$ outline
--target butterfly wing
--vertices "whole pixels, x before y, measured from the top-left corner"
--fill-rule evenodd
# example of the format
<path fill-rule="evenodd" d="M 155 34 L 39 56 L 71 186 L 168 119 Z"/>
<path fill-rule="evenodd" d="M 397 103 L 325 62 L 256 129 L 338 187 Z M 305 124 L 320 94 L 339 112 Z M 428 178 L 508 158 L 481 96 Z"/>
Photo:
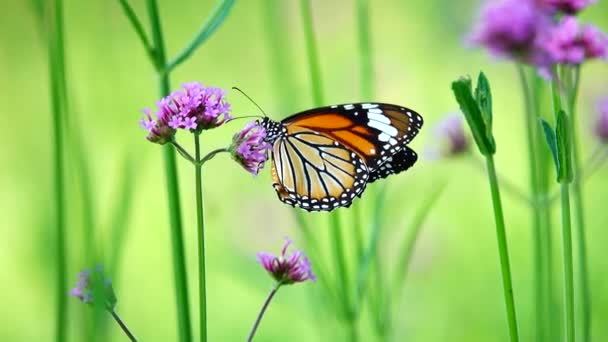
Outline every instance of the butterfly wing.
<path fill-rule="evenodd" d="M 406 146 L 398 152 L 394 154 L 390 157 L 381 165 L 373 171 L 370 174 L 368 181 L 369 184 L 379 179 L 385 178 L 393 174 L 397 174 L 410 168 L 417 160 L 417 154 L 413 150 Z"/>
<path fill-rule="evenodd" d="M 410 109 L 395 105 L 379 103 L 355 103 L 323 107 L 302 112 L 287 118 L 282 121 L 285 127 L 296 126 L 317 132 L 342 144 L 361 157 L 371 173 L 377 170 L 394 155 L 404 149 L 406 145 L 416 136 L 423 124 L 423 119 L 419 114 Z M 405 152 L 404 157 L 409 154 Z"/>
<path fill-rule="evenodd" d="M 297 206 L 309 211 L 329 211 L 339 207 L 348 207 L 354 199 L 364 191 L 369 174 L 363 159 L 344 145 L 330 138 L 311 130 L 293 125 L 287 128 L 287 134 L 276 140 L 273 145 L 272 156 L 272 169 L 273 185 L 280 200 L 293 206 Z"/>

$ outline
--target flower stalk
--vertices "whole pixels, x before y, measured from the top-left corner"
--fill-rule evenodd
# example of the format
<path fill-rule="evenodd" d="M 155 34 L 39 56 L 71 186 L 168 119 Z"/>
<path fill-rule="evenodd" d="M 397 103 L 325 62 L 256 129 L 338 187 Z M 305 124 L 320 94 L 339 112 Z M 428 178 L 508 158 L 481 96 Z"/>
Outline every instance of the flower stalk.
<path fill-rule="evenodd" d="M 264 302 L 262 307 L 249 334 L 246 341 L 250 342 L 252 341 L 254 337 L 258 327 L 270 303 L 274 297 L 281 285 L 280 283 L 277 283 L 272 289 L 268 296 Z"/>
<path fill-rule="evenodd" d="M 202 165 L 200 145 L 200 133 L 195 133 L 194 136 L 196 164 L 194 163 L 196 184 L 196 201 L 197 211 L 198 263 L 199 285 L 199 308 L 200 314 L 199 321 L 199 325 L 201 337 L 201 341 L 207 341 L 207 331 L 206 290 L 206 281 L 205 258 L 205 236 L 204 207 L 202 185 Z"/>
<path fill-rule="evenodd" d="M 129 339 L 130 341 L 135 342 L 137 341 L 135 337 L 124 322 L 115 311 L 116 310 L 109 310 L 110 313 L 121 329 Z"/>

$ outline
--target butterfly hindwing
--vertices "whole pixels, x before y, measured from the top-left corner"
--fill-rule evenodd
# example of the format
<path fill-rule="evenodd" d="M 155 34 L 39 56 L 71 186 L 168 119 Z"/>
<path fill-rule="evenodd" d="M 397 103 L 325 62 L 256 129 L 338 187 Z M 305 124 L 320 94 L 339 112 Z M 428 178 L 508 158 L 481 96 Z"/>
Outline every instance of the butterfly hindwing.
<path fill-rule="evenodd" d="M 288 134 L 276 140 L 273 145 L 272 155 L 273 159 L 272 167 L 273 185 L 281 201 L 293 206 L 297 206 L 309 211 L 327 211 L 340 207 L 348 207 L 356 196 L 360 195 L 365 189 L 369 173 L 362 158 L 339 143 L 329 138 L 308 129 L 294 127 L 288 127 Z"/>
<path fill-rule="evenodd" d="M 406 146 L 401 150 L 393 155 L 384 163 L 370 174 L 368 181 L 369 184 L 379 179 L 385 178 L 393 174 L 397 174 L 406 170 L 413 166 L 417 160 L 418 156 L 413 150 Z"/>

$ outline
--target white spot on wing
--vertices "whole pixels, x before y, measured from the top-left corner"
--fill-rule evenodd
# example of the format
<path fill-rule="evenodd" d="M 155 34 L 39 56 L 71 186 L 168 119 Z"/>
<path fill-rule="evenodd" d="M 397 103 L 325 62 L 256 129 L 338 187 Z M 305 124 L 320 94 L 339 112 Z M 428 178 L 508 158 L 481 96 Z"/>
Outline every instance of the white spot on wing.
<path fill-rule="evenodd" d="M 370 120 L 368 124 L 371 127 L 375 128 L 388 135 L 393 137 L 397 136 L 398 132 L 397 128 L 377 121 L 371 120 Z"/>
<path fill-rule="evenodd" d="M 393 138 L 390 138 L 389 140 L 389 144 L 394 145 L 398 144 L 397 143 L 397 140 Z"/>
<path fill-rule="evenodd" d="M 347 104 L 343 106 L 345 110 L 351 110 L 355 108 L 356 107 L 352 104 Z"/>
<path fill-rule="evenodd" d="M 370 120 L 372 120 L 380 122 L 386 124 L 391 124 L 391 122 L 389 118 L 381 114 L 371 112 L 371 110 L 369 110 L 367 115 Z"/>
<path fill-rule="evenodd" d="M 387 134 L 385 133 L 381 133 L 378 137 L 378 138 L 381 142 L 385 142 L 390 141 L 388 140 L 392 138 Z M 389 148 L 388 147 L 388 145 L 385 145 L 385 149 Z"/>
<path fill-rule="evenodd" d="M 375 104 L 365 103 L 361 105 L 363 109 L 377 108 L 378 106 L 378 104 Z"/>

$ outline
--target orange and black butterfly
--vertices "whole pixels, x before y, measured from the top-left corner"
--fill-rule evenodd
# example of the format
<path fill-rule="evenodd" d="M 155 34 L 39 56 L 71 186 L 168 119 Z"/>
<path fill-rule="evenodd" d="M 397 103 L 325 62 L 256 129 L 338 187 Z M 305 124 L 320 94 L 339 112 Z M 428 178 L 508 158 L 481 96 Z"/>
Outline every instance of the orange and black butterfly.
<path fill-rule="evenodd" d="M 273 186 L 282 202 L 311 211 L 330 211 L 339 207 L 349 207 L 354 199 L 361 196 L 367 185 L 375 181 L 406 170 L 416 162 L 417 154 L 406 145 L 417 135 L 423 124 L 423 118 L 415 111 L 396 105 L 377 103 L 354 103 L 319 108 L 305 111 L 291 116 L 279 122 L 264 118 L 261 124 L 267 131 L 266 141 L 272 145 L 271 155 Z"/>

